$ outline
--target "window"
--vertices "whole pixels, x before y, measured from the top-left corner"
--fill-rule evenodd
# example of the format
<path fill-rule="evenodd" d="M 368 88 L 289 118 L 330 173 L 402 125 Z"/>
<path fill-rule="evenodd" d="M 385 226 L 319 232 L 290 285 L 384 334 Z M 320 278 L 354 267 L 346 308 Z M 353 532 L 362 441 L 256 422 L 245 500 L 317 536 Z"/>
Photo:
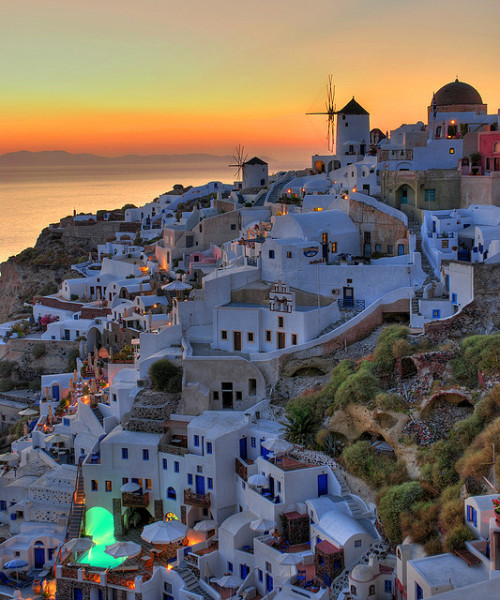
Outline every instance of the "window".
<path fill-rule="evenodd" d="M 387 593 L 391 593 L 392 591 L 392 581 L 390 580 L 385 580 L 384 583 L 384 592 Z"/>
<path fill-rule="evenodd" d="M 162 464 L 163 470 L 167 470 L 168 468 L 168 462 L 166 458 L 163 458 L 162 460 Z"/>
<path fill-rule="evenodd" d="M 297 345 L 298 341 L 297 340 L 297 334 L 291 334 L 291 341 L 292 345 Z"/>
<path fill-rule="evenodd" d="M 387 248 L 387 253 L 389 254 L 393 254 L 393 245 L 388 245 Z"/>
<path fill-rule="evenodd" d="M 148 461 L 149 459 L 149 450 L 147 449 L 143 449 L 142 452 L 142 457 L 144 461 Z"/>
<path fill-rule="evenodd" d="M 105 491 L 108 492 L 112 492 L 112 482 L 110 480 L 106 480 L 105 483 Z"/>
<path fill-rule="evenodd" d="M 212 444 L 211 442 L 207 442 L 207 444 L 206 448 L 207 454 L 212 454 L 213 450 Z"/>
<path fill-rule="evenodd" d="M 252 378 L 251 377 L 248 381 L 248 383 L 249 391 L 248 389 L 249 396 L 255 396 L 256 394 L 257 383 L 256 379 Z"/>
<path fill-rule="evenodd" d="M 381 244 L 375 244 L 375 251 L 380 253 L 382 250 Z"/>
<path fill-rule="evenodd" d="M 233 571 L 233 563 L 228 561 L 227 566 L 228 564 L 228 571 L 232 573 Z"/>
<path fill-rule="evenodd" d="M 265 341 L 267 342 L 271 342 L 272 340 L 272 334 L 271 330 L 266 330 L 265 333 Z"/>
<path fill-rule="evenodd" d="M 246 489 L 246 487 L 245 480 L 244 482 L 242 479 L 241 484 L 242 489 Z"/>
<path fill-rule="evenodd" d="M 259 582 L 262 582 L 263 580 L 263 574 L 262 570 L 258 569 L 258 578 Z"/>
<path fill-rule="evenodd" d="M 235 394 L 235 398 L 237 401 L 241 401 L 242 399 L 242 392 L 240 391 L 236 391 Z"/>
<path fill-rule="evenodd" d="M 324 244 L 328 243 L 328 234 L 326 233 L 322 233 L 322 243 Z"/>
<path fill-rule="evenodd" d="M 193 475 L 189 473 L 188 475 L 187 473 L 187 481 L 188 485 L 192 485 L 193 483 Z"/>
<path fill-rule="evenodd" d="M 227 330 L 221 330 L 221 339 L 223 340 L 227 340 L 228 338 L 228 334 Z"/>
<path fill-rule="evenodd" d="M 423 600 L 423 591 L 420 585 L 416 583 L 416 600 Z"/>
<path fill-rule="evenodd" d="M 203 467 L 201 465 L 197 465 L 197 473 L 202 473 L 203 471 Z"/>
<path fill-rule="evenodd" d="M 452 293 L 451 296 L 451 300 L 452 304 L 457 304 L 457 295 L 456 293 Z"/>
<path fill-rule="evenodd" d="M 268 254 L 269 259 L 274 259 L 275 257 L 275 252 L 274 250 L 270 250 L 269 249 Z"/>
<path fill-rule="evenodd" d="M 128 448 L 122 448 L 122 459 L 126 460 L 127 458 L 128 460 Z"/>
<path fill-rule="evenodd" d="M 362 540 L 355 540 L 355 545 L 354 543 L 355 548 L 361 547 L 362 545 Z"/>
<path fill-rule="evenodd" d="M 440 319 L 440 309 L 433 309 L 432 312 L 432 318 Z"/>
<path fill-rule="evenodd" d="M 7 507 L 7 504 L 5 500 L 1 500 L 0 503 L 0 511 L 6 511 Z"/>
<path fill-rule="evenodd" d="M 278 328 L 284 328 L 284 317 L 278 317 Z"/>
<path fill-rule="evenodd" d="M 98 491 L 98 481 L 96 480 L 91 480 L 91 490 L 94 491 Z"/>
<path fill-rule="evenodd" d="M 251 446 L 252 448 L 256 448 L 256 439 L 255 437 L 251 437 Z"/>
<path fill-rule="evenodd" d="M 128 477 L 123 477 L 122 480 L 122 485 L 126 485 L 124 484 L 128 483 L 129 479 Z"/>
<path fill-rule="evenodd" d="M 218 391 L 214 391 L 213 394 L 213 399 L 214 401 L 218 401 L 219 399 L 219 393 Z"/>
<path fill-rule="evenodd" d="M 146 478 L 145 480 L 145 484 L 146 490 L 151 490 L 152 488 L 152 484 L 151 479 Z"/>
<path fill-rule="evenodd" d="M 332 242 L 331 245 L 331 252 L 333 253 L 337 253 L 338 243 L 336 242 Z"/>
<path fill-rule="evenodd" d="M 445 239 L 447 240 L 442 240 L 442 248 L 447 249 L 449 248 L 449 240 Z"/>
<path fill-rule="evenodd" d="M 369 596 L 374 595 L 375 595 L 375 585 L 370 585 L 369 588 Z"/>
<path fill-rule="evenodd" d="M 436 199 L 435 189 L 426 189 L 425 192 L 425 201 L 428 202 L 434 202 Z"/>
<path fill-rule="evenodd" d="M 211 478 L 207 478 L 207 485 L 208 489 L 213 489 L 213 479 Z"/>
<path fill-rule="evenodd" d="M 353 585 L 352 584 L 350 589 L 352 594 L 355 595 L 356 595 L 357 591 L 356 588 L 357 587 Z"/>
<path fill-rule="evenodd" d="M 194 445 L 195 447 L 199 447 L 200 444 L 199 435 L 194 435 Z"/>
<path fill-rule="evenodd" d="M 449 149 L 449 154 L 453 154 L 455 153 L 455 149 L 452 147 L 450 148 Z"/>
<path fill-rule="evenodd" d="M 179 473 L 179 463 L 180 462 L 176 461 L 174 463 L 174 471 L 175 473 Z"/>
<path fill-rule="evenodd" d="M 292 253 L 291 251 L 287 251 L 286 255 L 287 257 L 288 258 L 292 258 Z"/>
<path fill-rule="evenodd" d="M 66 418 L 63 418 L 63 425 L 66 426 L 70 426 L 70 419 Z"/>
<path fill-rule="evenodd" d="M 231 229 L 232 231 L 236 230 L 236 224 L 231 224 Z"/>
<path fill-rule="evenodd" d="M 173 487 L 169 487 L 167 491 L 167 498 L 171 499 L 176 500 L 176 492 L 174 488 Z"/>
<path fill-rule="evenodd" d="M 271 572 L 272 572 L 272 565 L 268 562 L 266 560 L 265 565 L 265 567 L 266 571 Z"/>
<path fill-rule="evenodd" d="M 247 342 L 249 343 L 253 343 L 254 341 L 254 332 L 247 332 Z"/>

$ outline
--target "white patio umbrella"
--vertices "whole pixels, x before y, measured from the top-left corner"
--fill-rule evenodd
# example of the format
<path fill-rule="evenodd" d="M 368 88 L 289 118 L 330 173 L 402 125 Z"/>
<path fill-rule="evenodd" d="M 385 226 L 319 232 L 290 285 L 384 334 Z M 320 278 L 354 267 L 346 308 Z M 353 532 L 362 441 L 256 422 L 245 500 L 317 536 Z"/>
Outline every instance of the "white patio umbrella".
<path fill-rule="evenodd" d="M 192 286 L 188 284 L 178 280 L 175 280 L 161 287 L 161 289 L 168 291 L 178 292 L 179 291 L 187 291 L 193 288 L 192 287 Z"/>
<path fill-rule="evenodd" d="M 144 527 L 141 537 L 148 542 L 154 544 L 168 544 L 176 542 L 184 538 L 188 529 L 186 525 L 178 521 L 158 521 Z"/>
<path fill-rule="evenodd" d="M 233 575 L 227 575 L 217 580 L 217 584 L 222 587 L 226 588 L 235 589 L 233 588 L 238 587 L 241 585 L 242 581 L 241 579 Z"/>
<path fill-rule="evenodd" d="M 195 524 L 196 525 L 192 528 L 196 531 L 201 532 L 207 532 L 216 528 L 217 527 L 217 523 L 216 521 L 211 519 L 206 519 L 208 520 L 203 520 Z"/>
<path fill-rule="evenodd" d="M 291 449 L 293 446 L 292 444 L 281 438 L 269 438 L 262 442 L 262 446 L 263 446 L 268 450 L 275 453 L 275 454 L 280 453 L 284 453 Z"/>
<path fill-rule="evenodd" d="M 268 477 L 260 473 L 259 473 L 249 476 L 248 479 L 248 483 L 256 487 L 265 487 L 269 485 L 269 481 Z"/>
<path fill-rule="evenodd" d="M 272 521 L 267 519 L 261 518 L 255 520 L 250 523 L 250 529 L 254 531 L 268 531 L 275 528 L 275 523 Z"/>
<path fill-rule="evenodd" d="M 131 557 L 136 556 L 140 553 L 141 549 L 140 545 L 134 542 L 128 541 L 123 541 L 121 542 L 116 542 L 112 544 L 105 547 L 105 553 L 115 558 Z"/>
<path fill-rule="evenodd" d="M 121 492 L 135 492 L 139 490 L 141 486 L 138 483 L 134 482 L 128 482 L 124 484 L 123 484 L 120 489 Z"/>
<path fill-rule="evenodd" d="M 38 411 L 36 411 L 30 408 L 26 408 L 18 412 L 18 415 L 21 416 L 29 416 L 27 417 L 38 415 Z"/>
<path fill-rule="evenodd" d="M 91 549 L 95 544 L 95 543 L 91 538 L 87 537 L 83 537 L 79 538 L 73 538 L 67 542 L 63 545 L 63 549 L 70 552 L 85 552 Z"/>
<path fill-rule="evenodd" d="M 279 559 L 279 563 L 282 565 L 288 565 L 293 566 L 302 563 L 304 559 L 301 553 L 286 553 L 282 555 L 283 556 Z"/>

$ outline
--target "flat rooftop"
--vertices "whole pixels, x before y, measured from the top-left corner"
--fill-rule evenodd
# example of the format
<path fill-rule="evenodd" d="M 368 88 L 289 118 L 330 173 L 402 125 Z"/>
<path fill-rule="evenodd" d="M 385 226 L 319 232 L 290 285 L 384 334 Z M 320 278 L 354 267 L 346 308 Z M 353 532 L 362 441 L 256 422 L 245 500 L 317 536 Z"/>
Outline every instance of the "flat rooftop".
<path fill-rule="evenodd" d="M 447 584 L 450 582 L 455 588 L 459 588 L 489 579 L 489 571 L 482 563 L 479 565 L 468 567 L 466 562 L 462 559 L 451 554 L 444 554 L 412 560 L 411 564 L 417 573 L 421 575 L 429 585 L 433 587 Z"/>

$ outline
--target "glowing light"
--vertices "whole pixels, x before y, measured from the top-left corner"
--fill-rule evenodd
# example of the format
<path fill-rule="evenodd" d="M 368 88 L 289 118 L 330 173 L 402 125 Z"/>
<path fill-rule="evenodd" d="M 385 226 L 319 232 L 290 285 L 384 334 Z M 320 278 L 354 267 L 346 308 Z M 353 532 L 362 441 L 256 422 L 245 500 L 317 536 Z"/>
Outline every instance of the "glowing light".
<path fill-rule="evenodd" d="M 92 566 L 104 568 L 112 568 L 120 565 L 126 558 L 115 558 L 109 555 L 104 552 L 106 546 L 113 544 L 117 541 L 114 536 L 114 530 L 113 515 L 107 510 L 101 507 L 93 507 L 86 512 L 86 525 L 85 534 L 91 537 L 96 545 L 86 553 L 82 555 L 78 561 L 79 564 L 88 564 Z"/>
<path fill-rule="evenodd" d="M 171 512 L 168 512 L 165 516 L 165 521 L 179 521 L 178 516 Z"/>
<path fill-rule="evenodd" d="M 352 190 L 353 194 L 354 193 L 357 191 L 357 187 L 354 187 Z"/>

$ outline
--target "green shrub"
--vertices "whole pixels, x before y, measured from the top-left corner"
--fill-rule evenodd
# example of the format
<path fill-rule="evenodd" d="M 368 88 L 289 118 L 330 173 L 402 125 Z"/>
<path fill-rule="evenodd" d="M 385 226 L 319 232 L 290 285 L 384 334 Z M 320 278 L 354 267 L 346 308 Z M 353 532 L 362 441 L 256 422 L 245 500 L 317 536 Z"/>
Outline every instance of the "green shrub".
<path fill-rule="evenodd" d="M 160 359 L 151 365 L 149 372 L 153 387 L 155 390 L 171 393 L 177 393 L 182 391 L 182 370 L 166 359 Z"/>
<path fill-rule="evenodd" d="M 374 353 L 374 360 L 375 366 L 378 372 L 385 375 L 391 374 L 393 369 L 395 355 L 393 351 L 394 346 L 399 339 L 406 340 L 408 335 L 408 330 L 406 327 L 398 325 L 392 325 L 383 330 L 379 336 Z"/>
<path fill-rule="evenodd" d="M 46 352 L 47 352 L 46 347 L 43 343 L 36 343 L 33 347 L 31 352 L 34 359 L 37 360 L 45 356 Z"/>
<path fill-rule="evenodd" d="M 379 381 L 372 373 L 373 365 L 367 361 L 364 361 L 356 372 L 348 376 L 336 391 L 334 399 L 335 408 L 342 407 L 352 403 L 363 404 L 369 404 L 374 398 L 379 390 Z"/>
<path fill-rule="evenodd" d="M 400 411 L 405 410 L 406 406 L 402 398 L 399 394 L 394 393 L 390 393 L 380 392 L 375 397 L 375 403 L 376 407 L 384 411 Z"/>
<path fill-rule="evenodd" d="M 460 353 L 452 362 L 453 375 L 459 382 L 472 387 L 477 386 L 477 378 L 478 370 L 490 375 L 498 372 L 500 363 L 500 334 L 494 334 L 492 335 L 477 335 L 468 337 L 463 340 L 460 345 Z"/>
<path fill-rule="evenodd" d="M 11 379 L 7 378 L 5 379 L 1 379 L 0 382 L 0 392 L 6 392 L 11 390 L 14 389 L 15 385 L 13 381 Z"/>
<path fill-rule="evenodd" d="M 384 491 L 380 498 L 378 506 L 378 510 L 384 529 L 386 535 L 392 543 L 401 543 L 402 539 L 402 534 L 400 520 L 401 513 L 410 510 L 414 504 L 420 501 L 423 495 L 423 489 L 419 482 L 412 481 L 388 488 Z"/>
<path fill-rule="evenodd" d="M 359 441 L 354 444 L 343 449 L 342 456 L 348 470 L 374 487 L 379 488 L 385 485 L 396 485 L 405 482 L 408 478 L 406 467 L 403 461 L 397 461 L 389 456 L 377 452 L 368 441 Z"/>
<path fill-rule="evenodd" d="M 474 536 L 471 530 L 463 524 L 458 525 L 448 532 L 445 537 L 443 541 L 443 545 L 446 552 L 450 552 L 452 553 L 465 547 L 465 542 L 474 539 Z"/>
<path fill-rule="evenodd" d="M 401 514 L 401 529 L 403 538 L 410 536 L 413 542 L 423 544 L 429 539 L 439 535 L 438 521 L 439 505 L 431 501 L 415 503 L 410 510 L 406 511 Z"/>
<path fill-rule="evenodd" d="M 287 409 L 284 425 L 286 430 L 286 437 L 291 442 L 307 446 L 312 446 L 315 438 L 316 433 L 319 427 L 321 420 L 313 410 L 305 406 L 296 406 L 291 409 Z"/>
<path fill-rule="evenodd" d="M 463 452 L 463 447 L 452 440 L 440 440 L 427 449 L 420 452 L 419 457 L 423 465 L 421 471 L 422 478 L 438 490 L 442 490 L 448 486 L 455 484 L 458 480 L 459 476 L 455 468 L 455 464 Z"/>
<path fill-rule="evenodd" d="M 13 371 L 13 370 L 17 363 L 15 361 L 3 360 L 1 361 L 0 362 L 0 376 L 1 378 L 10 377 Z"/>

